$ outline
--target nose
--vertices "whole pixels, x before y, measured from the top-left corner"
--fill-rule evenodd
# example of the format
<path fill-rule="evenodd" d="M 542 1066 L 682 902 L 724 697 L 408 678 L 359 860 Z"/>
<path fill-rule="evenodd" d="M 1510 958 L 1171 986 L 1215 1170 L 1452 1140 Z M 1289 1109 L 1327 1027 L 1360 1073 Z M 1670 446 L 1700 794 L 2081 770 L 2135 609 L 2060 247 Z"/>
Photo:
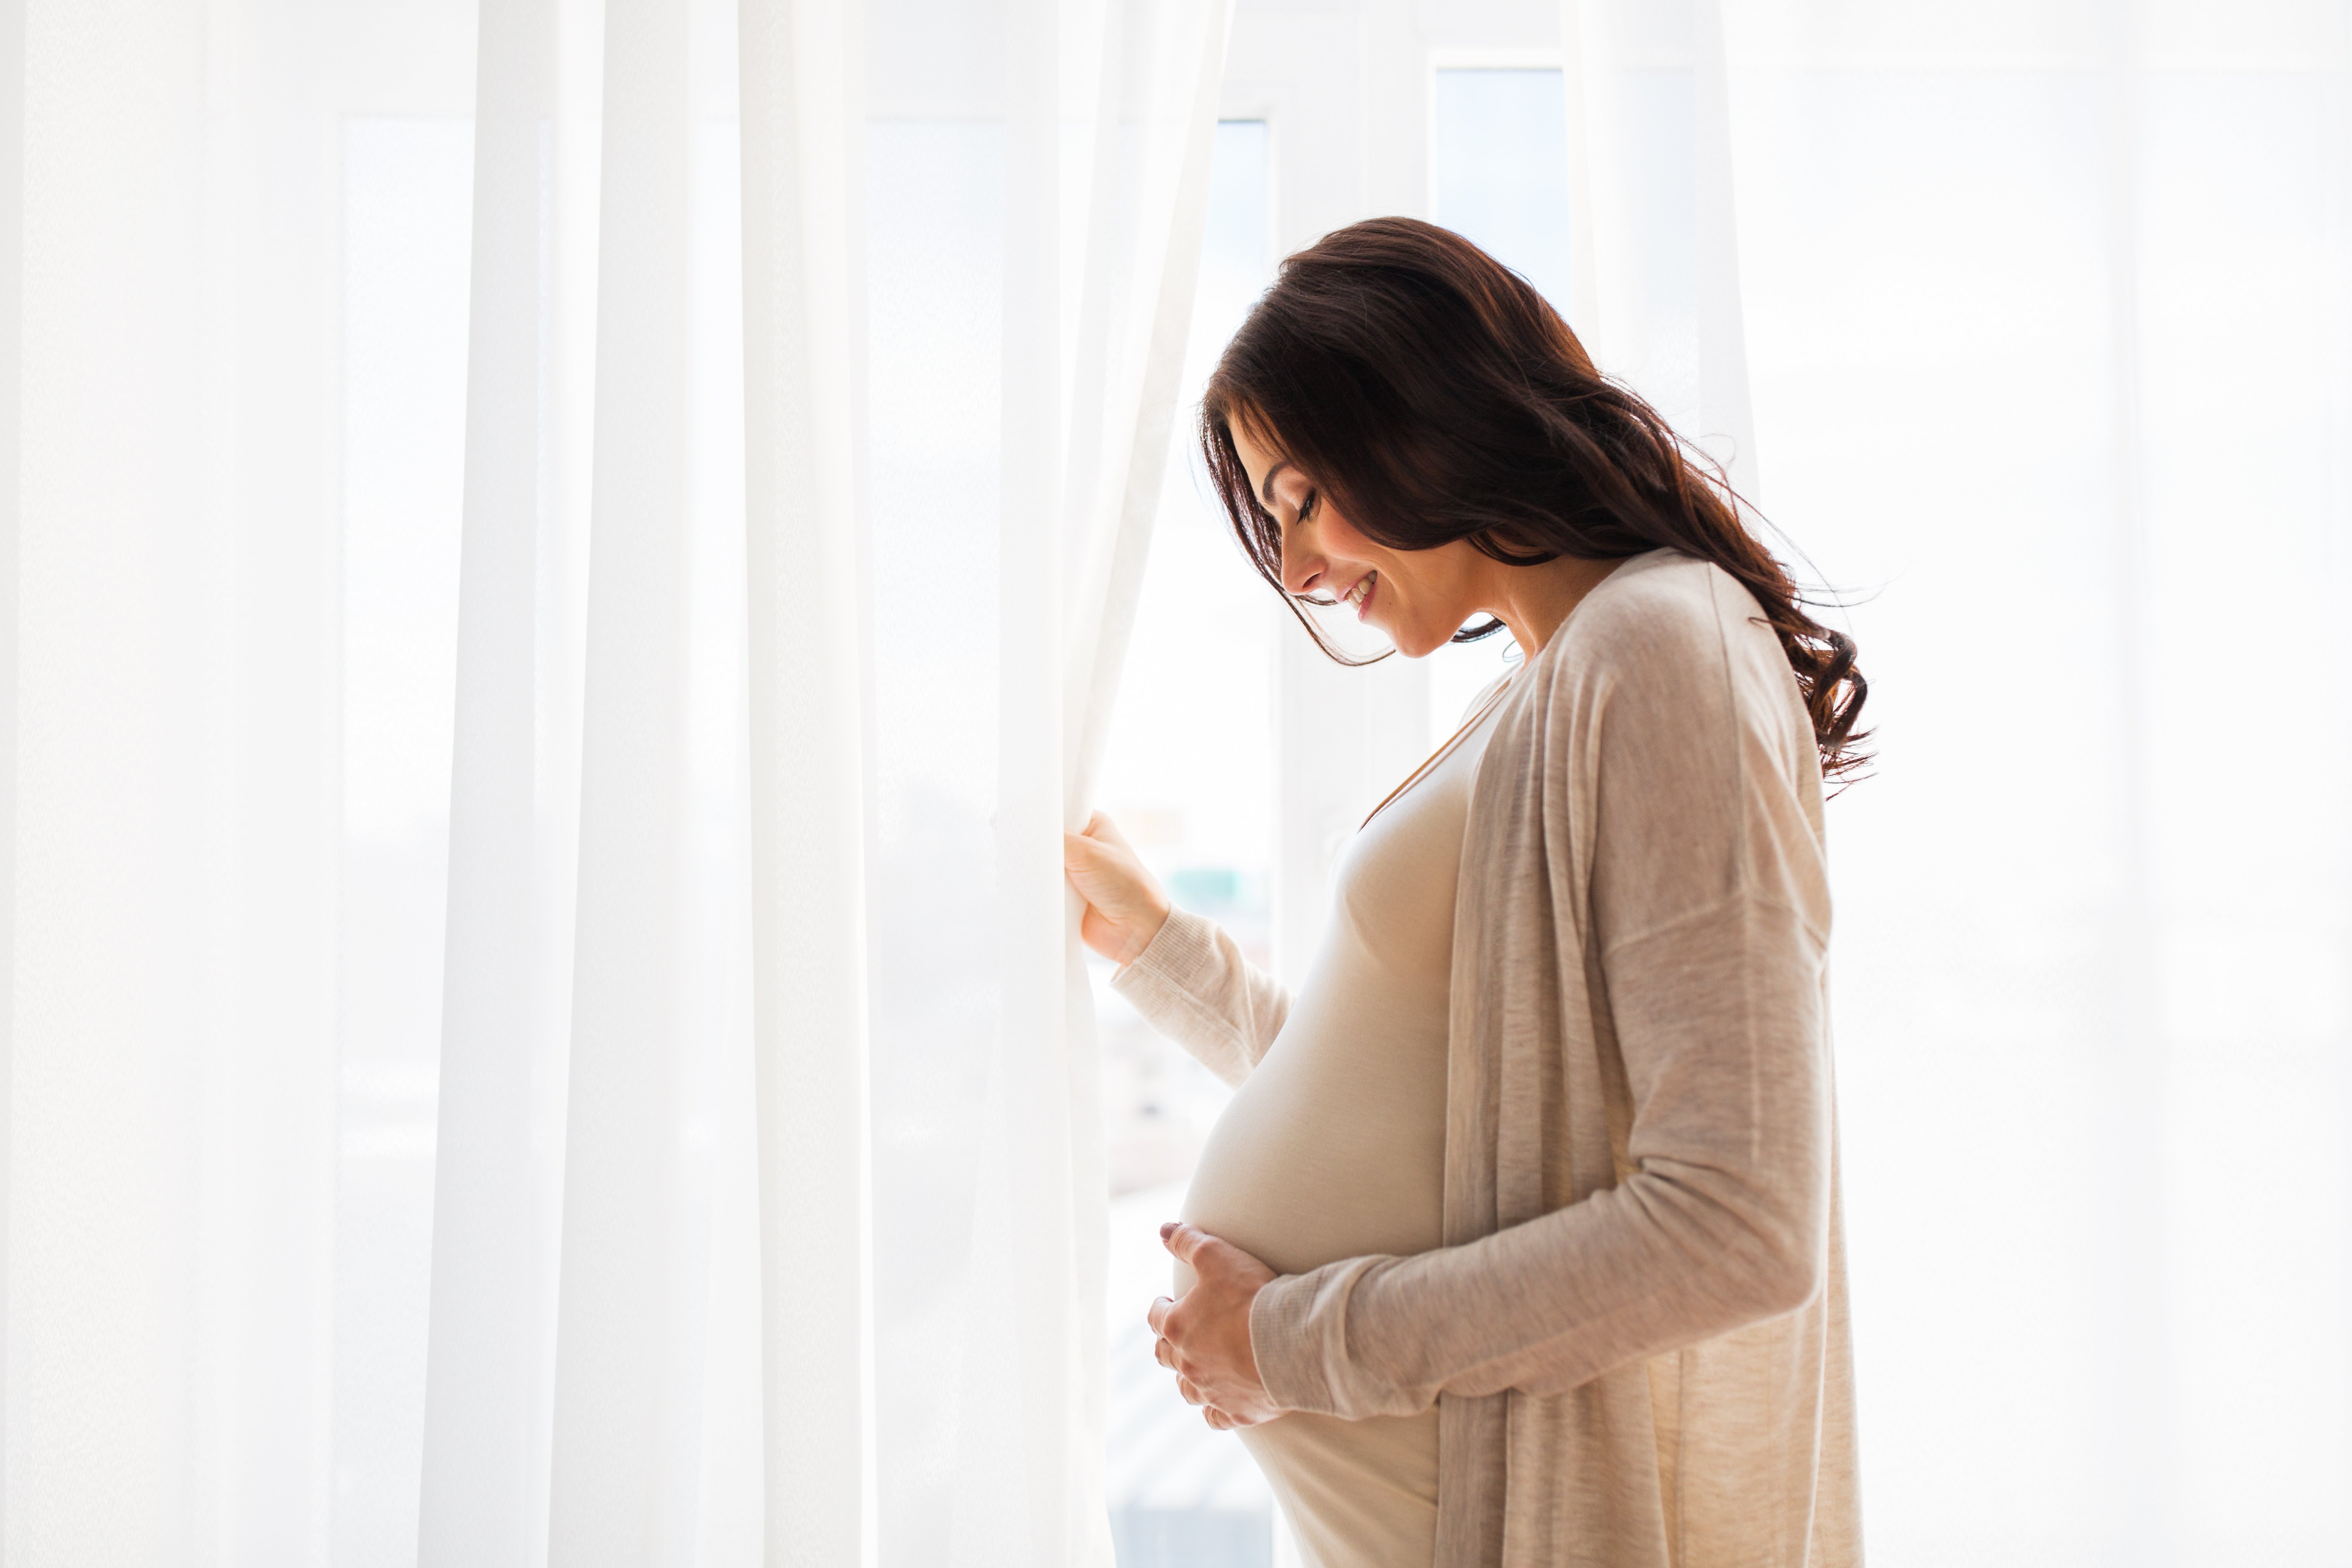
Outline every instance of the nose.
<path fill-rule="evenodd" d="M 1307 529 L 1294 525 L 1284 531 L 1282 542 L 1282 580 L 1285 590 L 1295 596 L 1310 593 L 1328 574 L 1328 562 L 1307 542 Z"/>

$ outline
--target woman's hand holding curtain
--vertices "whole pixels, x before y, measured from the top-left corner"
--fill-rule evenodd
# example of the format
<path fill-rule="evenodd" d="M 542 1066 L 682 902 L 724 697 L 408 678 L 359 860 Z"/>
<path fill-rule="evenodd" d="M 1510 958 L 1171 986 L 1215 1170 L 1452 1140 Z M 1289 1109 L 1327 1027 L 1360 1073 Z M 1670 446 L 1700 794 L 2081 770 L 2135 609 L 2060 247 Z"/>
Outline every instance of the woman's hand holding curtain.
<path fill-rule="evenodd" d="M 1096 953 L 1124 966 L 1140 955 L 1167 920 L 1172 907 L 1168 896 L 1110 819 L 1098 812 L 1092 814 L 1084 833 L 1065 835 L 1065 873 L 1087 906 L 1081 921 L 1080 938 Z"/>
<path fill-rule="evenodd" d="M 1188 1403 L 1202 1405 L 1208 1425 L 1222 1430 L 1258 1425 L 1283 1414 L 1259 1378 L 1250 1335 L 1250 1309 L 1259 1289 L 1276 1277 L 1273 1269 L 1244 1250 L 1188 1224 L 1174 1223 L 1161 1226 L 1162 1243 L 1195 1275 L 1195 1283 L 1181 1299 L 1159 1298 L 1151 1305 L 1146 1321 L 1159 1338 L 1154 1356 L 1179 1375 L 1179 1391 Z"/>

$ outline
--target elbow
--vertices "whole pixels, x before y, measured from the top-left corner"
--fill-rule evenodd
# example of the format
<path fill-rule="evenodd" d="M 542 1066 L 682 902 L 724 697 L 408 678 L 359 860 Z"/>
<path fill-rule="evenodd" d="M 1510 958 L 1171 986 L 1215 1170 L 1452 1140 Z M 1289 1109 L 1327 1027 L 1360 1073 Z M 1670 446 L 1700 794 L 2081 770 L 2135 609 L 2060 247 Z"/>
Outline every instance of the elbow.
<path fill-rule="evenodd" d="M 1796 1312 L 1812 1304 L 1826 1289 L 1828 1271 L 1828 1206 L 1825 1201 L 1770 1201 L 1743 1206 L 1744 1213 L 1719 1235 L 1724 1244 L 1717 1255 L 1717 1286 L 1727 1317 L 1738 1326 Z"/>
<path fill-rule="evenodd" d="M 1716 1331 L 1727 1331 L 1805 1309 L 1823 1295 L 1829 1274 L 1830 1200 L 1826 1182 L 1768 1181 L 1716 1171 L 1707 1182 L 1685 1177 L 1672 1185 L 1687 1202 L 1683 1214 L 1698 1222 L 1684 1234 L 1697 1266 L 1690 1278 L 1695 1292 L 1706 1302 L 1702 1313 L 1714 1321 Z"/>
<path fill-rule="evenodd" d="M 1753 1318 L 1759 1321 L 1796 1312 L 1812 1304 L 1822 1294 L 1828 1273 L 1825 1248 L 1819 1246 L 1770 1248 L 1746 1271 L 1744 1305 L 1751 1310 Z"/>
<path fill-rule="evenodd" d="M 1806 1193 L 1802 1201 L 1778 1207 L 1780 1212 L 1759 1215 L 1749 1233 L 1750 1246 L 1745 1249 L 1742 1287 L 1746 1306 L 1758 1320 L 1788 1314 L 1809 1307 L 1822 1295 L 1827 1285 L 1829 1212 L 1826 1193 Z"/>

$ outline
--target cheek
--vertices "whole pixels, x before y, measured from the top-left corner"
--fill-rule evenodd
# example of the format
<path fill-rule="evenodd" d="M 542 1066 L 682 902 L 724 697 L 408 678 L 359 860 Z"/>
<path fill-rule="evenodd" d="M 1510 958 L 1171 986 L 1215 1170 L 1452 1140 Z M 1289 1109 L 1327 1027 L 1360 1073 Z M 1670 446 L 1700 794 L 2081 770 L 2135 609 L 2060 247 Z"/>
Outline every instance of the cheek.
<path fill-rule="evenodd" d="M 1318 523 L 1317 544 L 1327 553 L 1375 567 L 1396 597 L 1391 603 L 1403 602 L 1408 617 L 1416 622 L 1425 614 L 1433 614 L 1444 621 L 1445 605 L 1459 595 L 1453 563 L 1444 559 L 1446 551 L 1402 552 L 1389 549 L 1359 531 L 1337 510 L 1330 510 L 1327 509 Z M 1444 626 L 1440 639 L 1450 635 L 1460 621 Z"/>
<path fill-rule="evenodd" d="M 1336 511 L 1328 511 L 1318 522 L 1317 543 L 1323 552 L 1340 560 L 1371 567 L 1379 572 L 1382 580 L 1403 598 L 1418 597 L 1414 587 L 1419 574 L 1413 562 L 1362 534 Z"/>
<path fill-rule="evenodd" d="M 1353 527 L 1346 518 L 1330 506 L 1327 500 L 1321 516 L 1317 520 L 1318 542 L 1326 552 L 1348 559 L 1378 564 L 1378 558 L 1390 554 Z"/>

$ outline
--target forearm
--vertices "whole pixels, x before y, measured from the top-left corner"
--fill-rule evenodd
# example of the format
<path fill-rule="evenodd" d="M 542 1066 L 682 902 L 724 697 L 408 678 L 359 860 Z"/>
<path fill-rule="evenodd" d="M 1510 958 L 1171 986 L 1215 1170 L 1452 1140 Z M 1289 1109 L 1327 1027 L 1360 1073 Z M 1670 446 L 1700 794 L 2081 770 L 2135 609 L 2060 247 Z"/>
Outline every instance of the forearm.
<path fill-rule="evenodd" d="M 1287 1016 L 1289 994 L 1280 984 L 1250 963 L 1229 934 L 1202 916 L 1175 909 L 1145 950 L 1113 978 L 1112 985 L 1159 1031 L 1181 1046 L 1227 1083 L 1237 1085 L 1265 1053 Z"/>
<path fill-rule="evenodd" d="M 1419 1412 L 1443 1394 L 1476 1396 L 1510 1389 L 1546 1394 L 1576 1387 L 1612 1367 L 1677 1349 L 1797 1309 L 1818 1289 L 1822 1253 L 1809 1219 L 1755 1223 L 1686 1178 L 1640 1172 L 1618 1187 L 1475 1242 L 1407 1258 L 1359 1258 L 1273 1282 L 1259 1293 L 1252 1313 L 1252 1340 L 1265 1384 L 1282 1406 L 1354 1418 Z"/>

